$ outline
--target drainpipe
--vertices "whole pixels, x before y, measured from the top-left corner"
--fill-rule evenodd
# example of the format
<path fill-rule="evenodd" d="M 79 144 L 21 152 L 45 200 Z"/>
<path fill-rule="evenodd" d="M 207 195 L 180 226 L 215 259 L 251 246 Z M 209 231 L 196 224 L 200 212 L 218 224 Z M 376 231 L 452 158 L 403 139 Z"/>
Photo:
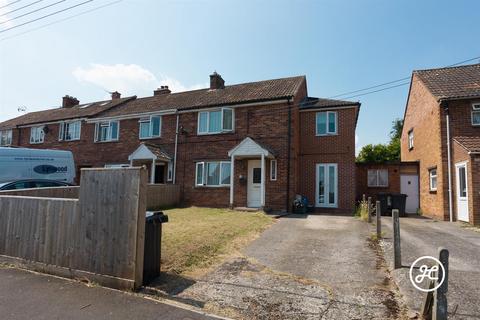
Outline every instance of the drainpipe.
<path fill-rule="evenodd" d="M 173 174 L 172 181 L 174 185 L 176 182 L 176 171 L 177 157 L 178 143 L 179 125 L 179 115 L 177 110 L 176 125 L 175 144 L 174 158 L 173 169 Z"/>
<path fill-rule="evenodd" d="M 448 177 L 448 188 L 449 210 L 449 216 L 450 222 L 453 222 L 453 216 L 452 183 L 451 160 L 450 129 L 450 122 L 449 113 L 448 102 L 444 102 L 443 105 L 445 109 L 446 115 L 446 123 L 447 145 L 447 155 Z"/>
<path fill-rule="evenodd" d="M 291 118 L 292 120 L 291 107 L 290 98 L 288 98 L 288 103 L 287 101 L 288 107 L 288 136 L 287 143 L 288 147 L 287 152 L 287 184 L 286 189 L 287 187 L 286 194 L 287 194 L 286 201 L 286 209 L 288 213 L 290 210 L 290 173 L 291 151 Z"/>

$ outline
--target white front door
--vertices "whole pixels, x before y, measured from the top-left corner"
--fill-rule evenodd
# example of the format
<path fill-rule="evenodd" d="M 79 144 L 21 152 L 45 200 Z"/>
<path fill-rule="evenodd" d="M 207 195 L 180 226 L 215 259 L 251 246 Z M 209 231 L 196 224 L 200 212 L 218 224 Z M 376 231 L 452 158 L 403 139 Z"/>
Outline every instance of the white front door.
<path fill-rule="evenodd" d="M 316 164 L 316 207 L 327 207 L 336 208 L 338 205 L 338 181 L 337 164 L 333 163 L 327 164 Z"/>
<path fill-rule="evenodd" d="M 407 195 L 406 202 L 405 213 L 417 213 L 419 206 L 419 179 L 418 175 L 400 175 L 401 189 L 401 193 Z"/>
<path fill-rule="evenodd" d="M 248 168 L 247 191 L 247 207 L 259 208 L 261 205 L 261 175 L 262 177 L 261 168 L 261 160 L 248 160 Z"/>
<path fill-rule="evenodd" d="M 469 222 L 468 199 L 468 195 L 467 166 L 465 162 L 456 164 L 456 188 L 457 210 L 457 216 L 458 220 Z"/>

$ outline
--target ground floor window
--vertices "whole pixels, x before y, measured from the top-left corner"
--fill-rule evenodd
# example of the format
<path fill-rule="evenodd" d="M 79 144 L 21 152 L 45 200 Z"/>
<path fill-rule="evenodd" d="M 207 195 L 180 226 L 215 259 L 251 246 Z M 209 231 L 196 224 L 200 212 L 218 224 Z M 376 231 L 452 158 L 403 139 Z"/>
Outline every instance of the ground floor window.
<path fill-rule="evenodd" d="M 435 168 L 433 168 L 429 170 L 429 180 L 430 190 L 432 191 L 436 191 L 437 189 L 437 169 Z"/>
<path fill-rule="evenodd" d="M 317 164 L 316 173 L 316 200 L 317 206 L 322 207 L 337 207 L 338 197 L 338 168 L 336 163 L 332 163 L 328 164 Z"/>
<path fill-rule="evenodd" d="M 368 172 L 368 187 L 388 187 L 388 170 L 386 169 L 369 169 Z"/>
<path fill-rule="evenodd" d="M 217 186 L 230 185 L 230 179 L 231 165 L 229 161 L 211 161 L 207 162 L 196 162 L 196 186 Z"/>
<path fill-rule="evenodd" d="M 276 181 L 277 179 L 277 160 L 274 160 L 274 159 L 270 161 L 270 180 L 272 181 Z"/>

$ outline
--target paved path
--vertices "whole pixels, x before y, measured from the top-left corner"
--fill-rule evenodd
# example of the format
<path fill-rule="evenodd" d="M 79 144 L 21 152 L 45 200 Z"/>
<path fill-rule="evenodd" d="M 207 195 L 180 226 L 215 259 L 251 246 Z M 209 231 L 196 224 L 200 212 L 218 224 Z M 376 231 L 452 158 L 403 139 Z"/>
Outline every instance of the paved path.
<path fill-rule="evenodd" d="M 416 310 L 420 310 L 423 295 L 411 285 L 408 274 L 410 265 L 418 258 L 426 255 L 438 257 L 438 247 L 444 247 L 450 250 L 450 268 L 449 289 L 447 297 L 449 302 L 449 312 L 453 312 L 458 305 L 457 313 L 449 315 L 449 319 L 480 319 L 480 232 L 467 229 L 459 223 L 442 222 L 421 218 L 401 218 L 401 236 L 402 264 L 404 268 L 397 270 L 393 273 L 410 308 Z M 386 233 L 385 247 L 388 261 L 392 263 L 392 256 L 391 235 L 391 217 L 383 217 Z"/>
<path fill-rule="evenodd" d="M 116 319 L 120 320 L 125 319 L 197 320 L 215 319 L 201 314 L 186 310 L 119 291 L 107 289 L 100 287 L 88 287 L 83 284 L 54 277 L 32 273 L 16 269 L 0 267 L 0 318 L 5 320 L 40 319 Z"/>

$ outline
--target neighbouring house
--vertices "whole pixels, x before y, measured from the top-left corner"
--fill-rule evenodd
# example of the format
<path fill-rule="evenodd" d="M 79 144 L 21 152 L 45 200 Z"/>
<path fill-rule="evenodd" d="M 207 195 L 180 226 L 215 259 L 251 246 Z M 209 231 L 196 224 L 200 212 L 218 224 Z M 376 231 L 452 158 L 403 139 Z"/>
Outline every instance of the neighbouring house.
<path fill-rule="evenodd" d="M 458 220 L 480 225 L 480 64 L 414 71 L 412 77 L 404 118 L 404 124 L 401 142 L 401 161 L 419 161 L 420 189 L 420 207 L 424 215 L 443 220 Z"/>
<path fill-rule="evenodd" d="M 419 206 L 419 187 L 418 162 L 388 162 L 384 163 L 357 163 L 356 176 L 356 198 L 359 202 L 364 196 L 370 197 L 376 202 L 378 193 L 401 193 L 407 195 L 405 209 L 406 213 L 412 214 L 417 213 Z"/>
<path fill-rule="evenodd" d="M 306 78 L 302 76 L 232 85 L 226 85 L 220 74 L 214 73 L 210 76 L 210 88 L 174 93 L 165 85 L 155 90 L 153 96 L 141 98 L 133 97 L 122 98 L 118 92 L 113 92 L 111 100 L 82 104 L 74 97 L 64 96 L 62 107 L 28 114 L 0 123 L 0 145 L 71 150 L 74 155 L 79 176 L 81 168 L 98 167 L 115 167 L 144 165 L 149 169 L 150 183 L 175 183 L 181 186 L 183 201 L 187 204 L 222 207 L 251 207 L 278 210 L 289 210 L 296 194 L 304 194 L 317 209 L 332 212 L 352 212 L 355 204 L 355 131 L 361 103 L 308 97 Z"/>

